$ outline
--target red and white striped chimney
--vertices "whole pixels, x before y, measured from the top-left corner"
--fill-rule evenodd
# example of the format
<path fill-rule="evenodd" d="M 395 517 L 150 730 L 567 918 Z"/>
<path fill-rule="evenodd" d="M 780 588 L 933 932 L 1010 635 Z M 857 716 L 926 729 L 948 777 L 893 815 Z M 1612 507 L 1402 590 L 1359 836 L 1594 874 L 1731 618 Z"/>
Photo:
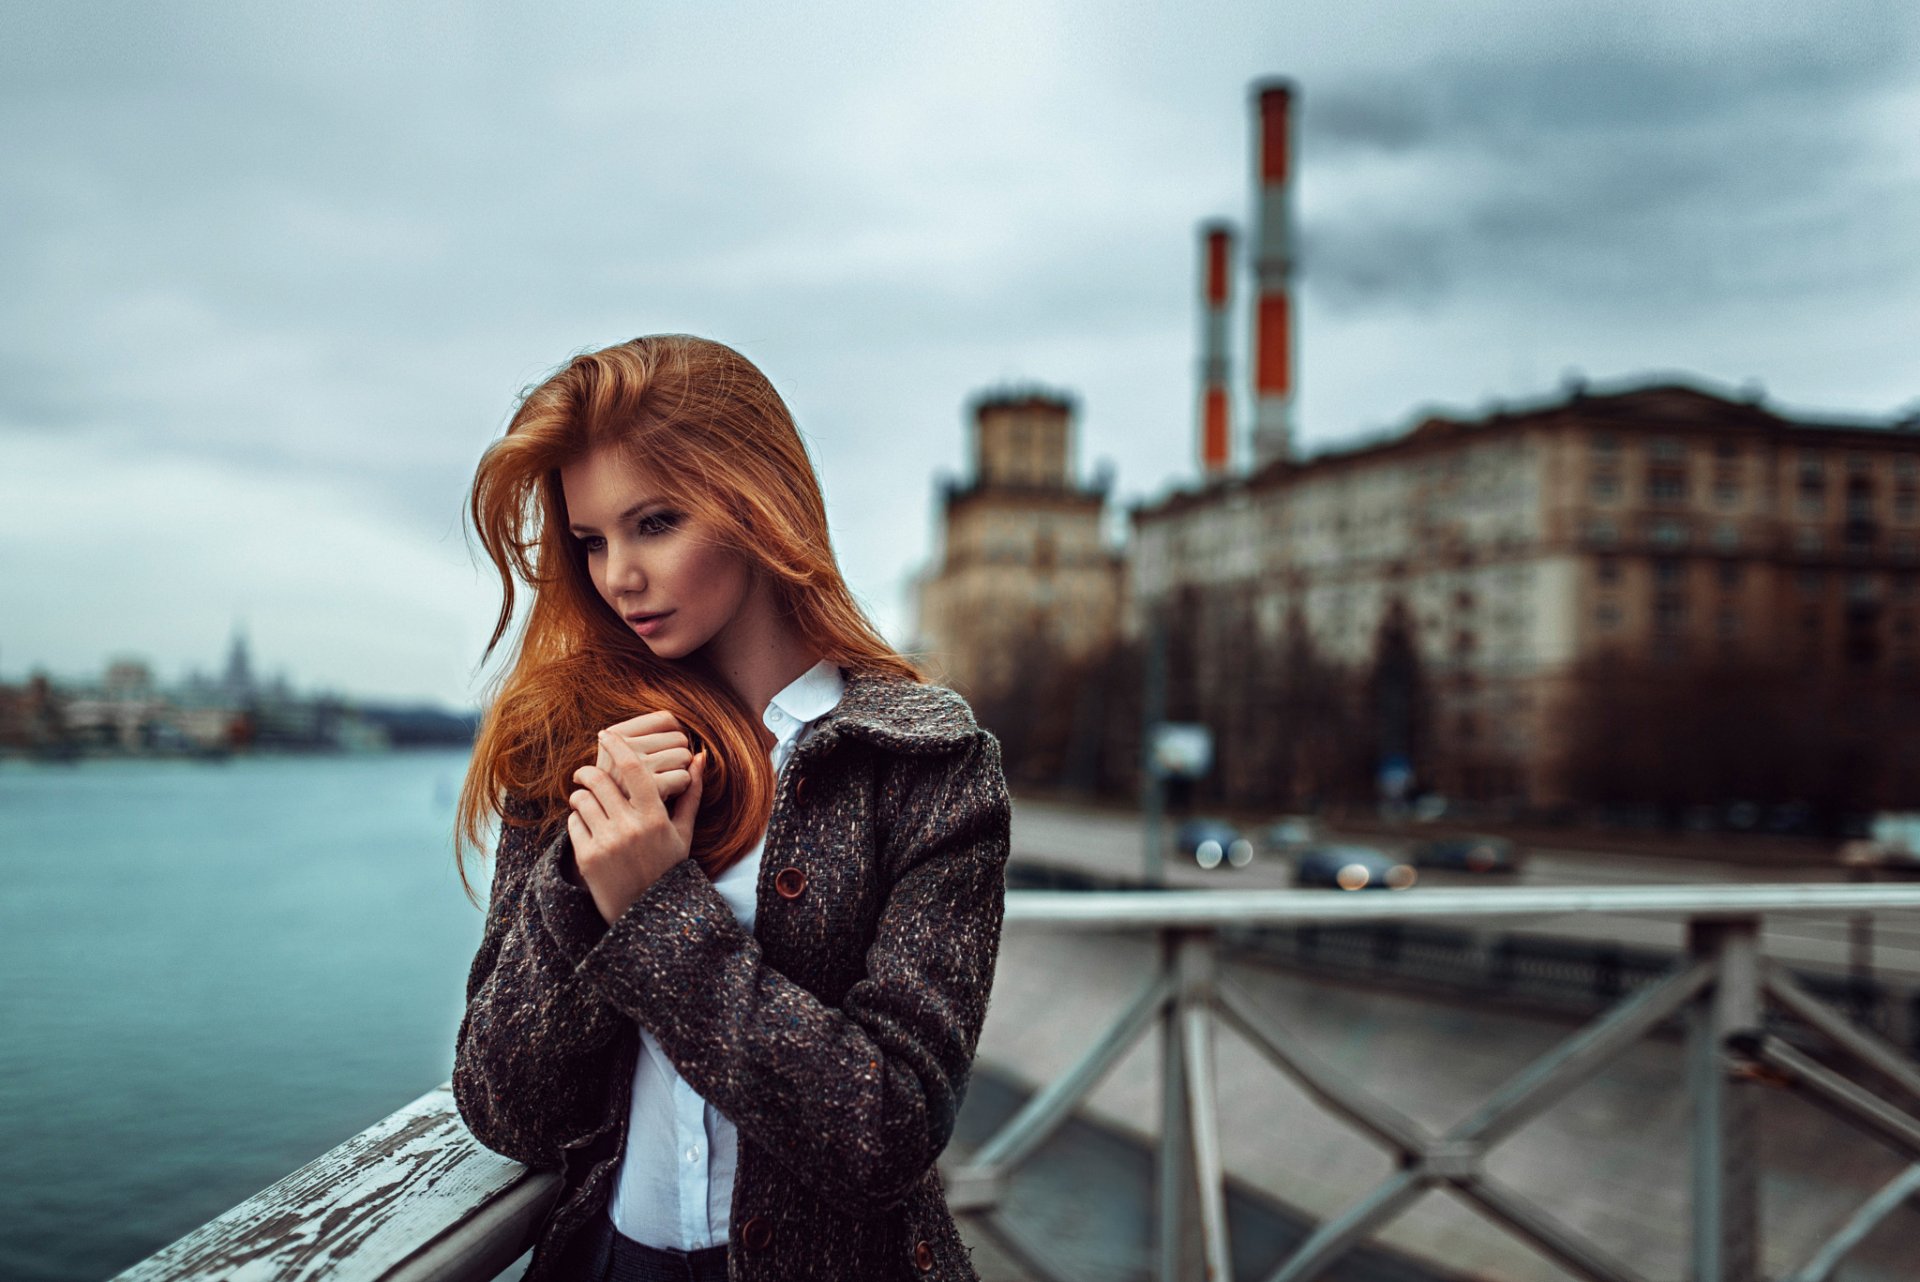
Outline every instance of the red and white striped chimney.
<path fill-rule="evenodd" d="M 1233 230 L 1229 224 L 1217 221 L 1201 224 L 1201 258 L 1202 309 L 1199 426 L 1200 460 L 1204 476 L 1211 478 L 1223 476 L 1231 469 L 1231 431 L 1228 338 Z"/>
<path fill-rule="evenodd" d="M 1294 316 L 1290 287 L 1293 273 L 1293 234 L 1291 200 L 1291 165 L 1294 148 L 1292 109 L 1295 92 L 1292 82 L 1272 79 L 1255 85 L 1254 157 L 1256 184 L 1253 237 L 1253 268 L 1256 294 L 1253 311 L 1252 365 L 1254 408 L 1252 439 L 1255 468 L 1290 455 L 1292 443 Z"/>

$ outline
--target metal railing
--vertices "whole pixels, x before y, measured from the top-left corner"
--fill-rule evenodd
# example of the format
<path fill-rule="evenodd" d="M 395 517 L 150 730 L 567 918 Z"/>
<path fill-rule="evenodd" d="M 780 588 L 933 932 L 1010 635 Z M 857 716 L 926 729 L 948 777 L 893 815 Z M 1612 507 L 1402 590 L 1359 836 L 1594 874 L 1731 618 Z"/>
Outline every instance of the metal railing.
<path fill-rule="evenodd" d="M 1757 1090 L 1789 1087 L 1905 1156 L 1913 1165 L 1874 1194 L 1789 1282 L 1826 1282 L 1851 1248 L 1920 1189 L 1920 1119 L 1887 1095 L 1920 1101 L 1920 1066 L 1811 995 L 1759 953 L 1759 923 L 1767 915 L 1920 910 L 1920 887 L 1860 886 L 1431 889 L 1401 896 L 1304 891 L 1014 892 L 1008 895 L 1008 927 L 1154 933 L 1160 960 L 1140 991 L 1073 1066 L 1035 1094 L 1002 1129 L 946 1175 L 950 1205 L 1040 1280 L 1059 1277 L 998 1211 L 1012 1174 L 1061 1126 L 1126 1051 L 1155 1029 L 1161 1030 L 1160 1132 L 1156 1157 L 1159 1279 L 1231 1278 L 1214 1045 L 1216 1023 L 1236 1031 L 1331 1113 L 1399 1154 L 1398 1169 L 1370 1193 L 1311 1233 L 1269 1282 L 1310 1282 L 1432 1188 L 1442 1186 L 1579 1277 L 1601 1282 L 1642 1282 L 1642 1276 L 1485 1171 L 1482 1157 L 1515 1129 L 1558 1101 L 1667 1019 L 1687 1020 L 1688 1091 L 1694 1101 L 1691 1282 L 1758 1282 Z M 1219 967 L 1226 936 L 1248 927 L 1422 920 L 1476 921 L 1586 913 L 1674 915 L 1688 920 L 1688 951 L 1665 976 L 1638 989 L 1510 1079 L 1463 1122 L 1437 1134 L 1318 1062 L 1285 1028 L 1276 1027 Z M 119 1276 L 136 1281 L 333 1279 L 344 1282 L 481 1282 L 495 1277 L 529 1247 L 560 1183 L 483 1149 L 465 1130 L 443 1085 Z M 1766 1027 L 1769 1004 L 1820 1035 L 1832 1049 L 1877 1077 L 1878 1091 L 1839 1073 Z"/>
<path fill-rule="evenodd" d="M 1225 1282 L 1232 1278 L 1213 1046 L 1216 1022 L 1234 1030 L 1326 1110 L 1397 1154 L 1397 1170 L 1346 1210 L 1318 1226 L 1273 1272 L 1268 1282 L 1310 1282 L 1436 1187 L 1443 1188 L 1571 1273 L 1594 1282 L 1646 1282 L 1641 1274 L 1487 1171 L 1483 1158 L 1492 1148 L 1675 1015 L 1687 1021 L 1687 1090 L 1692 1100 L 1691 1282 L 1759 1282 L 1758 1091 L 1769 1085 L 1789 1088 L 1902 1154 L 1912 1165 L 1869 1199 L 1790 1281 L 1825 1282 L 1850 1250 L 1920 1188 L 1920 1117 L 1767 1031 L 1769 1003 L 1822 1036 L 1829 1046 L 1914 1103 L 1920 1103 L 1920 1066 L 1807 993 L 1791 974 L 1759 954 L 1763 916 L 1920 909 L 1920 887 L 1778 886 L 1438 889 L 1407 895 L 1334 895 L 1314 891 L 1026 892 L 1009 897 L 1009 926 L 1154 932 L 1160 939 L 1159 964 L 1106 1032 L 947 1178 L 951 1203 L 1024 1268 L 1043 1280 L 1061 1276 L 998 1212 L 1012 1174 L 1059 1127 L 1128 1050 L 1157 1027 L 1161 1031 L 1160 1122 L 1156 1167 L 1159 1280 Z M 1437 1134 L 1321 1063 L 1220 970 L 1223 934 L 1261 926 L 1426 920 L 1487 921 L 1563 914 L 1673 915 L 1687 920 L 1687 950 L 1665 976 L 1629 995 L 1520 1071 L 1456 1126 Z"/>

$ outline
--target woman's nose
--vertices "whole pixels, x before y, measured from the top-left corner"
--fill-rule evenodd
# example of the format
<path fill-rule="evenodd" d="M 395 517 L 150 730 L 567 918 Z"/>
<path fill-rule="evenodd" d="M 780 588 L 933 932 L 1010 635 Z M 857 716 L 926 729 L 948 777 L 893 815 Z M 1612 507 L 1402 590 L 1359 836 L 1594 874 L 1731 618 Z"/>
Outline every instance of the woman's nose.
<path fill-rule="evenodd" d="M 616 543 L 608 551 L 608 585 L 614 592 L 633 593 L 643 591 L 647 582 L 641 558 L 628 548 Z"/>

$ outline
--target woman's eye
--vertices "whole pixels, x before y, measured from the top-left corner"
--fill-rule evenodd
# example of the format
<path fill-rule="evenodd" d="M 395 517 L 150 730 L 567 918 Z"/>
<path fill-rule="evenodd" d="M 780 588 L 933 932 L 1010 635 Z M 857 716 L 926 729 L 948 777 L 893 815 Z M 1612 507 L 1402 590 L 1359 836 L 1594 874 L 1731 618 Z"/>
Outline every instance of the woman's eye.
<path fill-rule="evenodd" d="M 681 514 L 669 511 L 648 514 L 639 519 L 636 526 L 642 534 L 662 534 L 674 528 L 681 519 Z"/>
<path fill-rule="evenodd" d="M 600 535 L 579 537 L 578 541 L 583 550 L 590 554 L 600 552 L 604 547 L 604 540 Z"/>

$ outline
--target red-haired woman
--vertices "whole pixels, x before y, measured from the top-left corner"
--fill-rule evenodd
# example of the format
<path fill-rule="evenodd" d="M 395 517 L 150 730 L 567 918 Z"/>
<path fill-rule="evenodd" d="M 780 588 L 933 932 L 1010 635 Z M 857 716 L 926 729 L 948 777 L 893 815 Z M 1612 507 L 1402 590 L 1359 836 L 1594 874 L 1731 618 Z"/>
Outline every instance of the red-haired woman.
<path fill-rule="evenodd" d="M 560 1171 L 565 1188 L 543 1225 L 526 1278 L 814 1279 L 973 1278 L 934 1168 L 954 1124 L 987 1002 L 1000 933 L 1010 808 L 997 745 L 956 694 L 929 684 L 878 635 L 850 594 L 832 555 L 820 486 L 786 407 L 758 368 L 723 344 L 659 335 L 579 357 L 529 393 L 476 472 L 470 516 L 505 591 L 489 654 L 510 629 L 517 580 L 533 593 L 511 662 L 483 724 L 460 802 L 462 841 L 476 846 L 495 813 L 502 821 L 484 937 L 471 969 L 452 1082 L 460 1113 L 482 1144 L 532 1167 Z"/>

